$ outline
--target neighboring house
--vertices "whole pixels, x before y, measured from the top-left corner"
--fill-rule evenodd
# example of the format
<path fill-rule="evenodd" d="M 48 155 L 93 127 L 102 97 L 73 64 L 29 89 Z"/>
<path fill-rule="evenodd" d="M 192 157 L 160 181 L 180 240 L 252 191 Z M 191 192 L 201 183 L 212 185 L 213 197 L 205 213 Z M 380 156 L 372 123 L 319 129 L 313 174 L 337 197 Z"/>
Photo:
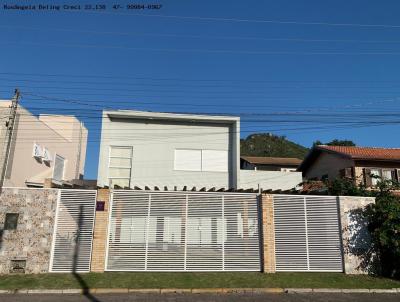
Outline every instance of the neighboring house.
<path fill-rule="evenodd" d="M 0 129 L 0 150 L 2 150 L 0 169 L 5 161 L 7 165 L 5 176 L 4 186 L 15 187 L 43 187 L 45 180 L 51 178 L 56 183 L 83 178 L 85 161 L 87 140 L 88 132 L 84 125 L 76 117 L 67 115 L 54 115 L 42 114 L 37 117 L 24 108 L 20 106 L 18 108 L 13 131 L 10 150 L 8 158 L 4 159 L 6 147 L 6 133 L 5 123 L 10 111 L 9 107 L 11 103 L 10 101 L 0 101 L 0 114 L 2 122 Z"/>
<path fill-rule="evenodd" d="M 364 183 L 368 188 L 376 185 L 378 179 L 370 176 L 375 175 L 385 179 L 399 180 L 400 172 L 400 149 L 392 148 L 357 147 L 347 146 L 331 146 L 319 145 L 312 148 L 312 149 L 297 170 L 302 172 L 304 177 L 309 180 L 318 179 L 327 179 L 332 180 L 339 177 L 346 177 L 355 179 L 359 183 Z"/>
<path fill-rule="evenodd" d="M 128 187 L 132 188 L 136 186 L 144 188 L 146 186 L 153 188 L 156 186 L 163 190 L 166 185 L 169 190 L 182 190 L 185 185 L 189 191 L 193 186 L 198 190 L 204 187 L 208 188 L 237 188 L 239 183 L 240 117 L 146 112 L 126 110 L 117 111 L 103 111 L 98 176 L 98 185 L 114 187 L 116 185 L 123 188 Z"/>
<path fill-rule="evenodd" d="M 240 188 L 245 189 L 253 188 L 262 190 L 266 190 L 270 189 L 275 190 L 281 190 L 298 189 L 303 180 L 301 172 L 295 172 L 302 160 L 295 158 L 265 157 L 245 156 L 241 156 L 240 161 L 241 165 L 240 176 Z"/>
<path fill-rule="evenodd" d="M 292 158 L 270 157 L 265 157 L 245 156 L 241 156 L 240 165 L 241 163 L 241 169 L 248 170 L 276 171 L 280 171 L 287 172 L 296 171 L 297 167 L 301 164 L 301 160 L 297 158 Z"/>

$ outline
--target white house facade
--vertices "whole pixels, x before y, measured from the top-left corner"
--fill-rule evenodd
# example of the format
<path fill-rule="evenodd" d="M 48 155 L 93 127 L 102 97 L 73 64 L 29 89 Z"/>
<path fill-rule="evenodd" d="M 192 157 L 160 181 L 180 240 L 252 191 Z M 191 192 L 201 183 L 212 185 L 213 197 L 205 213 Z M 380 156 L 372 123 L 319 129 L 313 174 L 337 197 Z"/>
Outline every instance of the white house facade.
<path fill-rule="evenodd" d="M 116 185 L 123 188 L 143 187 L 147 186 L 151 188 L 158 187 L 163 190 L 166 185 L 169 190 L 181 190 L 186 186 L 189 191 L 194 187 L 198 190 L 202 188 L 238 188 L 240 171 L 240 117 L 147 112 L 123 110 L 103 111 L 98 176 L 98 185 L 114 187 Z"/>

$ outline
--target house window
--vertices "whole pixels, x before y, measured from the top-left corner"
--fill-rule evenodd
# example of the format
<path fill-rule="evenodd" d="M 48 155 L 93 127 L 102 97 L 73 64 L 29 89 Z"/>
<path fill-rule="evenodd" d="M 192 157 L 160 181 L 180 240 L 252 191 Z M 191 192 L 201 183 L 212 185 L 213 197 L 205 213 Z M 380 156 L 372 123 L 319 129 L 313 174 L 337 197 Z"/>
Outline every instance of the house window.
<path fill-rule="evenodd" d="M 193 171 L 225 172 L 229 171 L 228 170 L 228 151 L 220 150 L 208 150 L 186 149 L 175 149 L 174 170 Z"/>
<path fill-rule="evenodd" d="M 4 226 L 4 230 L 16 230 L 17 228 L 19 214 L 17 213 L 6 213 Z"/>
<path fill-rule="evenodd" d="M 174 169 L 176 170 L 193 171 L 201 171 L 202 167 L 202 157 L 201 150 L 186 150 L 176 149 L 175 152 Z"/>
<path fill-rule="evenodd" d="M 379 169 L 372 169 L 370 170 L 371 178 L 371 182 L 372 186 L 376 186 L 379 180 L 380 174 L 380 173 Z"/>
<path fill-rule="evenodd" d="M 392 170 L 384 169 L 382 169 L 382 176 L 381 176 L 383 180 L 392 180 Z"/>
<path fill-rule="evenodd" d="M 116 185 L 123 188 L 126 187 L 130 187 L 131 172 L 132 164 L 132 147 L 126 146 L 111 146 L 109 156 L 109 164 L 108 175 L 109 185 L 112 189 Z"/>
<path fill-rule="evenodd" d="M 370 179 L 370 185 L 372 186 L 376 186 L 380 180 L 391 180 L 396 181 L 396 170 L 394 169 L 387 169 L 373 168 L 371 169 L 365 169 L 366 181 Z M 368 181 L 367 184 L 368 186 Z"/>
<path fill-rule="evenodd" d="M 228 170 L 228 151 L 214 150 L 202 150 L 202 171 L 223 172 L 227 172 Z"/>
<path fill-rule="evenodd" d="M 64 177 L 65 159 L 61 156 L 56 154 L 54 162 L 53 179 L 58 180 L 56 181 L 61 181 L 65 178 Z"/>

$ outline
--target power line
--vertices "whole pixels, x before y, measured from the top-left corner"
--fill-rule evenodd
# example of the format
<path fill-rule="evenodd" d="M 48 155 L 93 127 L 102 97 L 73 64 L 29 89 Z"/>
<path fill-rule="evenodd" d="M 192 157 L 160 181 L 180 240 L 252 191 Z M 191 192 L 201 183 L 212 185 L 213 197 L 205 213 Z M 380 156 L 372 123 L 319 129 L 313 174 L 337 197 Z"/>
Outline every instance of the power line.
<path fill-rule="evenodd" d="M 322 107 L 315 108 L 319 111 L 329 110 L 328 115 L 332 117 L 334 113 L 330 110 L 335 109 L 342 109 L 358 108 L 364 105 L 380 104 L 385 103 L 391 103 L 400 99 L 392 99 L 388 100 L 370 101 L 365 103 L 350 105 L 346 105 L 343 107 L 336 106 L 336 107 L 332 106 L 324 108 Z M 67 103 L 78 104 L 88 105 L 87 101 L 84 101 L 72 99 L 63 99 L 45 96 L 38 95 L 24 92 L 24 94 L 36 96 L 40 99 L 47 100 L 52 100 L 59 101 Z M 286 115 L 294 114 L 296 115 L 305 114 L 313 111 L 312 109 L 304 110 L 304 109 L 300 112 L 284 112 L 280 113 L 272 112 L 268 112 L 267 115 L 268 116 L 279 114 L 281 115 L 285 114 Z M 244 115 L 260 115 L 259 113 L 255 114 L 256 113 L 241 113 Z M 104 106 L 100 105 L 95 104 L 89 104 L 103 109 L 104 109 Z M 199 113 L 202 114 L 210 114 L 208 113 Z M 161 103 L 165 105 L 169 103 Z M 119 102 L 113 102 L 114 104 Z M 371 115 L 368 116 L 371 117 Z M 376 112 L 375 115 L 376 117 Z"/>
<path fill-rule="evenodd" d="M 347 83 L 351 82 L 360 83 L 378 83 L 387 82 L 396 83 L 400 82 L 399 80 L 386 81 L 378 80 L 358 80 L 354 81 L 346 80 L 332 80 L 326 81 L 318 79 L 319 80 L 257 80 L 235 79 L 198 78 L 194 79 L 185 78 L 167 77 L 162 77 L 126 76 L 106 75 L 102 75 L 74 74 L 52 73 L 32 73 L 10 72 L 0 72 L 0 74 L 10 75 L 44 77 L 64 77 L 81 78 L 85 78 L 126 79 L 144 80 L 159 81 L 170 81 L 209 82 L 230 82 L 263 83 L 306 83 L 310 82 L 315 83 Z M 104 82 L 100 83 L 103 84 Z"/>
<path fill-rule="evenodd" d="M 51 27 L 47 28 L 43 27 L 14 26 L 6 25 L 0 25 L 0 28 L 21 29 L 26 30 L 49 31 L 68 32 L 88 34 L 111 35 L 132 36 L 155 37 L 180 38 L 199 39 L 224 40 L 240 40 L 259 41 L 304 42 L 309 42 L 350 43 L 367 43 L 376 44 L 391 43 L 395 44 L 400 43 L 400 40 L 365 40 L 343 39 L 318 39 L 296 38 L 272 38 L 248 36 L 226 36 L 198 35 L 176 34 L 143 33 L 137 32 L 125 32 L 107 31 L 89 30 L 85 30 L 62 28 L 55 28 Z"/>
<path fill-rule="evenodd" d="M 127 50 L 144 51 L 167 52 L 173 52 L 184 53 L 184 52 L 193 53 L 226 54 L 270 55 L 299 55 L 303 56 L 326 55 L 330 56 L 333 55 L 343 55 L 347 56 L 358 55 L 373 55 L 371 56 L 380 55 L 384 55 L 395 56 L 400 55 L 400 52 L 370 51 L 355 52 L 331 51 L 327 51 L 323 52 L 319 51 L 260 51 L 252 50 L 246 51 L 223 49 L 208 49 L 188 48 L 184 49 L 180 48 L 156 48 L 134 47 L 110 45 L 82 44 L 71 44 L 51 43 L 33 42 L 11 41 L 1 41 L 0 45 L 8 45 L 13 44 L 17 46 L 27 45 L 44 47 L 42 46 L 75 48 L 87 48 L 91 49 L 95 48 Z"/>
<path fill-rule="evenodd" d="M 316 127 L 312 127 L 308 129 L 302 129 L 296 128 L 285 130 L 286 132 L 290 132 L 297 133 L 295 132 L 307 133 L 330 132 L 334 131 L 351 129 L 360 128 L 367 128 L 383 126 L 388 125 L 383 123 L 377 123 L 371 124 L 365 123 L 361 125 L 354 124 L 346 126 L 338 126 Z M 114 137 L 111 139 L 88 139 L 87 142 L 90 143 L 100 143 L 101 141 L 106 142 L 126 141 L 126 139 L 144 140 L 147 137 L 130 137 L 123 136 L 119 137 Z M 166 142 L 169 142 L 174 139 L 180 139 L 183 137 L 165 138 L 161 139 L 152 137 L 154 138 L 147 138 L 145 143 L 134 143 L 137 145 L 143 145 L 143 146 L 163 144 Z M 51 143 L 64 144 L 68 145 L 75 140 L 70 141 L 50 140 L 43 140 L 37 139 L 37 143 Z M 221 139 L 214 139 L 210 140 L 202 138 L 209 143 L 216 143 L 226 141 Z M 25 140 L 20 140 L 23 142 L 32 142 L 32 139 L 27 139 Z M 191 141 L 186 141 L 190 143 L 198 142 L 198 139 Z M 32 147 L 28 145 L 27 149 L 31 149 Z M 249 131 L 249 133 L 256 133 L 253 131 Z"/>
<path fill-rule="evenodd" d="M 245 96 L 229 95 L 214 96 L 210 95 L 199 96 L 177 95 L 151 95 L 147 94 L 143 95 L 133 94 L 113 94 L 101 93 L 61 92 L 49 92 L 50 96 L 58 99 L 57 94 L 62 96 L 66 95 L 73 96 L 76 100 L 75 96 L 99 96 L 104 97 L 111 96 L 114 104 L 131 104 L 133 103 L 141 105 L 164 105 L 185 106 L 194 107 L 192 106 L 208 107 L 225 106 L 227 103 L 216 104 L 215 101 L 222 100 L 239 100 L 244 101 L 250 98 Z M 297 95 L 291 96 L 271 96 L 271 95 L 252 97 L 252 100 L 264 101 L 268 100 L 270 102 L 287 100 L 290 101 L 297 101 L 304 102 L 305 99 L 311 101 L 312 97 L 298 95 L 298 92 L 292 92 Z M 174 103 L 166 102 L 153 102 L 143 101 L 144 98 L 159 99 L 166 98 L 198 100 L 199 101 L 213 101 L 213 104 Z M 353 99 L 360 99 L 364 100 L 369 97 L 361 96 L 356 97 L 352 96 L 340 95 L 336 93 L 332 92 L 333 96 L 325 93 L 323 97 L 313 97 L 319 101 L 339 100 L 343 101 Z M 274 107 L 283 108 L 283 105 L 263 105 L 251 104 L 246 106 L 238 104 L 238 106 L 249 107 Z M 374 98 L 393 98 L 393 94 L 387 94 L 383 95 L 376 91 Z M 102 103 L 102 102 L 106 103 L 110 100 L 92 99 L 86 99 L 86 102 Z M 130 98 L 132 101 L 117 101 L 116 97 L 125 98 Z M 293 105 L 285 107 L 289 108 L 293 108 Z M 29 91 L 30 93 L 34 93 L 33 91 Z"/>
<path fill-rule="evenodd" d="M 1 158 L 2 160 L 0 180 L 0 194 L 4 184 L 4 179 L 6 175 L 11 148 L 11 144 L 14 136 L 15 140 L 14 130 L 15 122 L 18 108 L 18 104 L 20 97 L 19 89 L 15 89 L 15 94 L 12 100 L 9 113 L 8 120 L 5 124 L 6 129 L 2 129 L 5 133 L 5 142 L 1 151 Z"/>
<path fill-rule="evenodd" d="M 301 123 L 309 123 L 313 124 L 318 123 L 318 127 L 314 126 L 308 127 L 309 130 L 321 131 L 325 128 L 319 125 L 323 123 L 327 124 L 328 130 L 333 130 L 351 126 L 352 128 L 357 127 L 367 127 L 377 125 L 389 125 L 398 124 L 400 120 L 386 120 L 390 115 L 386 113 L 381 115 L 375 113 L 366 115 L 360 115 L 357 117 L 366 120 L 357 123 L 354 118 L 350 119 L 348 114 L 337 114 L 333 117 L 331 112 L 328 116 L 318 115 L 318 116 L 307 114 L 312 119 L 292 119 L 294 118 L 286 119 L 266 119 L 264 116 L 268 117 L 272 114 L 267 114 L 259 115 L 263 118 L 258 118 L 255 120 L 249 120 L 245 122 L 254 123 L 258 122 L 267 123 L 288 123 L 292 124 Z M 306 127 L 302 127 L 296 126 L 297 127 L 292 129 L 284 128 L 287 131 L 304 131 Z M 179 136 L 170 135 L 166 138 L 165 134 L 161 139 L 182 137 L 181 133 Z M 129 135 L 123 134 L 120 139 L 126 139 L 130 137 Z M 71 100 L 61 100 L 70 103 L 77 103 L 77 101 Z M 38 96 L 44 99 L 51 100 L 52 98 L 42 96 Z M 249 116 L 258 116 L 258 115 L 250 112 Z M 376 117 L 383 117 L 385 120 L 380 120 Z M 368 120 L 372 117 L 375 118 L 372 122 Z M 149 135 L 147 134 L 145 139 L 150 139 Z M 114 135 L 113 139 L 116 139 L 120 137 Z M 281 115 L 288 115 L 287 112 Z M 298 113 L 294 113 L 295 116 L 300 114 Z M 254 132 L 254 129 L 247 132 Z M 160 137 L 156 137 L 157 140 L 160 140 Z M 215 132 L 209 135 L 217 134 Z M 208 133 L 204 133 L 204 135 L 208 135 Z M 137 139 L 137 135 L 133 137 Z M 393 116 L 397 116 L 395 113 Z"/>
<path fill-rule="evenodd" d="M 272 86 L 248 86 L 228 85 L 184 85 L 177 83 L 170 84 L 164 83 L 160 84 L 146 83 L 112 82 L 91 82 L 73 81 L 57 80 L 55 81 L 43 79 L 38 80 L 36 79 L 24 79 L 0 78 L 0 81 L 18 83 L 27 82 L 28 84 L 37 83 L 75 84 L 80 84 L 80 87 L 62 86 L 27 86 L 26 84 L 22 84 L 26 88 L 49 89 L 80 90 L 88 90 L 92 89 L 101 90 L 114 90 L 117 88 L 104 88 L 104 85 L 113 86 L 119 86 L 121 85 L 130 87 L 134 86 L 145 87 L 151 87 L 151 89 L 137 89 L 123 88 L 124 91 L 143 92 L 153 91 L 156 92 L 194 92 L 198 93 L 203 91 L 207 93 L 250 93 L 254 92 L 259 93 L 265 93 L 265 90 L 274 90 L 281 89 L 287 91 L 288 89 L 292 89 L 298 91 L 312 89 L 323 89 L 327 90 L 332 89 L 345 89 L 343 90 L 352 89 L 381 89 L 398 88 L 398 85 L 372 86 L 369 82 L 367 86 L 348 86 L 350 85 L 342 86 L 334 85 L 310 86 L 300 85 L 290 86 L 286 85 Z M 217 90 L 204 91 L 206 90 L 184 90 L 181 88 L 212 88 Z M 170 88 L 171 87 L 180 89 L 178 90 L 156 90 L 152 87 Z M 7 83 L 7 85 L 1 85 L 4 87 L 15 87 Z M 101 85 L 102 88 L 95 87 L 86 85 Z M 231 89 L 243 88 L 243 87 L 248 90 L 233 90 Z M 229 90 L 222 90 L 219 88 L 224 88 L 229 86 Z M 262 89 L 257 91 L 256 89 Z"/>
<path fill-rule="evenodd" d="M 64 12 L 77 13 L 85 13 L 101 15 L 107 14 L 110 15 L 135 16 L 157 18 L 175 19 L 188 20 L 211 21 L 231 22 L 248 23 L 280 24 L 295 25 L 312 25 L 323 26 L 346 27 L 373 28 L 389 28 L 393 29 L 400 28 L 400 25 L 382 24 L 373 24 L 351 23 L 344 23 L 322 22 L 307 22 L 303 21 L 281 20 L 269 20 L 253 19 L 233 18 L 213 17 L 191 16 L 168 15 L 156 14 L 123 13 L 119 12 L 107 12 L 91 11 L 87 10 L 83 11 L 79 10 L 70 10 Z"/>

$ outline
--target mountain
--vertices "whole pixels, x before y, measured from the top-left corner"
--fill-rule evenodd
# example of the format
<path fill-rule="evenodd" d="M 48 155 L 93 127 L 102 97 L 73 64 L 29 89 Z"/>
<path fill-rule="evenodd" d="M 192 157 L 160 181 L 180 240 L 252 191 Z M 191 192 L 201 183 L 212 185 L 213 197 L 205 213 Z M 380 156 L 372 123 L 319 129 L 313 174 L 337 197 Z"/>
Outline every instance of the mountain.
<path fill-rule="evenodd" d="M 296 158 L 303 159 L 309 150 L 309 149 L 301 145 L 295 143 L 288 140 L 283 136 L 277 136 L 270 133 L 257 133 L 249 135 L 246 139 L 241 139 L 240 147 L 242 156 L 254 156 L 277 157 L 292 157 Z"/>

